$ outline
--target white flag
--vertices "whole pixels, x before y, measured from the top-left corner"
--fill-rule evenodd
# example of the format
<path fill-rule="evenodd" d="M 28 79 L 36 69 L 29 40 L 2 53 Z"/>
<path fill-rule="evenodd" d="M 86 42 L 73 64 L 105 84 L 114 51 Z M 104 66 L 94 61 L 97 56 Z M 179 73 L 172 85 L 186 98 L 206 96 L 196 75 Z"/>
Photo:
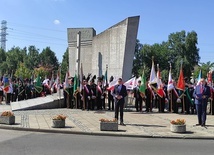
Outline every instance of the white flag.
<path fill-rule="evenodd" d="M 171 66 L 170 68 L 168 80 L 167 91 L 171 91 L 174 87 L 171 74 Z"/>
<path fill-rule="evenodd" d="M 157 79 L 155 70 L 154 66 L 154 62 L 152 59 L 152 66 L 150 76 L 149 83 L 150 85 L 153 84 L 157 83 Z"/>
<path fill-rule="evenodd" d="M 126 86 L 126 89 L 133 90 L 133 89 L 135 85 L 136 77 L 134 77 L 130 79 L 123 84 Z"/>

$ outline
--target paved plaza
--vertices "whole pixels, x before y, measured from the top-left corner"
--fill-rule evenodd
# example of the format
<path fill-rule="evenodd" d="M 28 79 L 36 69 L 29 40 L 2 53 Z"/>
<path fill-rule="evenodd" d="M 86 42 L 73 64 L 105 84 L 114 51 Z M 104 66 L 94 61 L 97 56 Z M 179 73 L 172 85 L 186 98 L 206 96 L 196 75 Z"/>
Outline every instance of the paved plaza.
<path fill-rule="evenodd" d="M 72 109 L 61 108 L 57 109 L 33 110 L 18 111 L 14 111 L 16 119 L 14 125 L 10 125 L 0 124 L 0 129 L 26 130 L 33 131 L 64 133 L 77 134 L 101 135 L 118 136 L 143 137 L 149 137 L 172 138 L 191 138 L 214 139 L 214 115 L 207 115 L 207 127 L 195 126 L 197 122 L 197 115 L 190 115 L 170 113 L 158 113 L 156 108 L 152 113 L 140 112 L 134 112 L 132 108 L 125 109 L 124 116 L 124 123 L 127 125 L 125 126 L 118 125 L 118 131 L 100 131 L 100 118 L 113 119 L 114 115 L 114 111 L 83 111 L 79 109 Z M 170 120 L 179 119 L 186 119 L 186 123 L 187 133 L 172 133 L 170 130 Z M 52 118 L 58 114 L 63 114 L 67 116 L 66 120 L 66 124 L 65 128 L 52 128 Z M 11 106 L 3 104 L 4 105 L 0 105 L 0 112 L 7 110 L 11 110 Z"/>

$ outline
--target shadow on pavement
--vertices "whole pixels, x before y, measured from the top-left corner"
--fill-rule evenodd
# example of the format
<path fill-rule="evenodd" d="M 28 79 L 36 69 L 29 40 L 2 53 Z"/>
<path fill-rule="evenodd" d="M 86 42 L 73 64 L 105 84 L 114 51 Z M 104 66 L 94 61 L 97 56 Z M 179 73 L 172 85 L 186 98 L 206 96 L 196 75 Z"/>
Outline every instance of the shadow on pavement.
<path fill-rule="evenodd" d="M 128 125 L 133 126 L 137 126 L 150 127 L 166 127 L 168 126 L 155 125 L 141 124 L 126 124 L 128 127 Z"/>

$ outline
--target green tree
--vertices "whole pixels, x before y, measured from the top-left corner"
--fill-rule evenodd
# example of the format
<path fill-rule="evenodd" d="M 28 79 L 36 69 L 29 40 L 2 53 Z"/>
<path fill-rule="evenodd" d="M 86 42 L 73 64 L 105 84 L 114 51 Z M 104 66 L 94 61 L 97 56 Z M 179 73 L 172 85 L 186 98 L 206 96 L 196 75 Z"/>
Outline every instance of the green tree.
<path fill-rule="evenodd" d="M 7 71 L 7 73 L 11 75 L 11 74 L 15 72 L 17 68 L 17 64 L 22 63 L 23 63 L 25 58 L 26 58 L 26 48 L 22 49 L 21 49 L 18 47 L 12 47 L 6 54 L 6 58 L 7 68 L 8 66 Z"/>
<path fill-rule="evenodd" d="M 39 58 L 39 49 L 38 49 L 34 46 L 33 45 L 28 47 L 28 51 L 27 56 L 24 63 L 25 63 L 25 66 L 28 66 L 29 69 L 32 70 L 37 67 L 39 66 L 39 61 L 40 63 Z"/>
<path fill-rule="evenodd" d="M 65 77 L 69 64 L 68 47 L 63 55 L 63 57 L 61 65 L 61 81 L 64 81 Z"/>
<path fill-rule="evenodd" d="M 170 61 L 172 62 L 172 66 L 174 66 L 174 70 L 171 71 L 178 77 L 181 64 L 181 60 L 183 62 L 183 66 L 184 76 L 189 77 L 191 76 L 191 73 L 194 68 L 195 65 L 197 65 L 200 59 L 199 54 L 199 50 L 197 47 L 197 33 L 193 31 L 186 34 L 186 33 L 183 29 L 183 31 L 170 34 L 168 40 L 168 47 L 170 50 Z"/>
<path fill-rule="evenodd" d="M 25 66 L 24 63 L 19 63 L 18 67 L 15 73 L 15 76 L 23 79 L 28 78 L 30 78 L 31 77 L 32 71 Z"/>
<path fill-rule="evenodd" d="M 137 38 L 136 43 L 134 55 L 133 66 L 132 70 L 132 74 L 135 76 L 139 76 L 139 73 L 142 68 L 140 67 L 143 65 L 143 61 L 142 57 L 143 57 L 141 50 L 142 50 L 142 43 L 141 45 L 139 41 Z"/>
<path fill-rule="evenodd" d="M 0 76 L 1 76 L 5 73 L 7 69 L 6 58 L 6 53 L 1 47 L 0 49 Z"/>
<path fill-rule="evenodd" d="M 200 63 L 200 67 L 199 65 L 194 71 L 194 78 L 197 78 L 199 74 L 200 69 L 202 72 L 202 76 L 203 78 L 207 78 L 207 73 L 212 70 L 214 66 L 214 61 L 213 63 L 209 61 L 205 63 Z"/>
<path fill-rule="evenodd" d="M 47 47 L 40 53 L 39 58 L 40 56 L 40 65 L 46 68 L 48 72 L 47 76 L 50 77 L 51 77 L 52 71 L 58 70 L 59 66 L 59 63 L 57 58 L 55 54 L 50 48 L 51 47 Z"/>

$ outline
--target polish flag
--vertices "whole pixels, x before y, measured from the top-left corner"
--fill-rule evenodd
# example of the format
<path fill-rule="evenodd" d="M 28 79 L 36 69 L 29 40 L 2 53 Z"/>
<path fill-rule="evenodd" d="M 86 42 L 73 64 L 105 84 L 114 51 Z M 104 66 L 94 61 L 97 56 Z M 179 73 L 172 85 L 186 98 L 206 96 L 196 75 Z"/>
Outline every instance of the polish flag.
<path fill-rule="evenodd" d="M 112 82 L 110 82 L 108 87 L 107 90 L 112 90 L 110 91 L 114 90 L 114 86 L 117 85 L 118 81 L 119 78 L 115 78 Z"/>
<path fill-rule="evenodd" d="M 135 85 L 136 77 L 134 77 L 130 79 L 123 84 L 126 86 L 126 89 L 133 90 L 133 89 Z"/>
<path fill-rule="evenodd" d="M 157 87 L 158 87 L 156 92 L 158 92 L 156 93 L 160 96 L 159 97 L 163 98 L 165 94 L 165 93 L 163 89 L 163 85 L 161 79 L 159 67 L 159 65 L 157 65 L 157 70 L 158 68 L 157 75 Z"/>
<path fill-rule="evenodd" d="M 167 91 L 172 91 L 170 90 L 174 89 L 174 87 L 171 74 L 171 65 L 170 68 L 168 80 Z"/>

